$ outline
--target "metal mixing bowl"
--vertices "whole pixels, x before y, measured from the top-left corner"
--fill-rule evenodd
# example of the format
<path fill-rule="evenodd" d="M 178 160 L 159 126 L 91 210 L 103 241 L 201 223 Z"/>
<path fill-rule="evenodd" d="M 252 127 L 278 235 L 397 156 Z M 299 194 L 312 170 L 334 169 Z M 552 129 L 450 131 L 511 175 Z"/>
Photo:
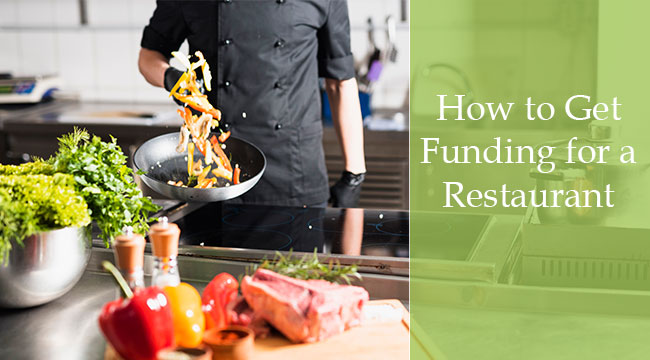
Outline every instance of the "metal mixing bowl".
<path fill-rule="evenodd" d="M 80 279 L 89 261 L 91 250 L 91 243 L 85 228 L 66 228 L 35 234 L 24 239 L 24 247 L 14 243 L 7 262 L 0 265 L 0 307 L 15 308 L 29 307 L 44 304 L 61 296 L 70 290 Z"/>

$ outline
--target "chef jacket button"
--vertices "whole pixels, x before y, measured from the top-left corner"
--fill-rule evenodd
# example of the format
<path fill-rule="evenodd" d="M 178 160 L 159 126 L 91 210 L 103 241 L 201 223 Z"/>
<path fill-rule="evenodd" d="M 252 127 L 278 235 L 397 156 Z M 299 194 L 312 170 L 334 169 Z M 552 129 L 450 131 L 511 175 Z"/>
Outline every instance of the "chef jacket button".
<path fill-rule="evenodd" d="M 230 3 L 233 1 L 231 0 L 223 0 L 224 3 Z"/>
<path fill-rule="evenodd" d="M 275 45 L 276 48 L 279 48 L 284 47 L 285 43 L 285 41 L 280 39 L 281 40 L 277 40 L 274 45 Z"/>
<path fill-rule="evenodd" d="M 282 128 L 282 124 L 281 123 L 277 123 L 275 126 L 276 131 L 277 130 L 280 130 Z"/>
<path fill-rule="evenodd" d="M 274 85 L 275 90 L 276 89 L 280 89 L 282 88 L 282 84 L 280 82 L 276 82 Z"/>
<path fill-rule="evenodd" d="M 284 0 L 277 0 L 275 1 L 279 4 L 282 4 L 286 1 Z"/>
<path fill-rule="evenodd" d="M 231 86 L 231 82 L 227 80 L 225 82 L 224 80 L 223 86 L 225 87 L 229 87 Z"/>
<path fill-rule="evenodd" d="M 222 41 L 222 44 L 228 46 L 226 45 L 231 45 L 233 43 L 232 39 L 226 39 Z"/>

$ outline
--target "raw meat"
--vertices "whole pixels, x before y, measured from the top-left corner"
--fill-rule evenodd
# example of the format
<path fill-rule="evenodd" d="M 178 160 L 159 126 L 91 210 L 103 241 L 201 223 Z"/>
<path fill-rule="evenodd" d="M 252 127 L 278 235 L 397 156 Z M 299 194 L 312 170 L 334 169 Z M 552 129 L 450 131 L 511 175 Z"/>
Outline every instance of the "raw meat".
<path fill-rule="evenodd" d="M 254 331 L 256 338 L 262 339 L 268 336 L 270 329 L 268 324 L 261 316 L 256 314 L 248 304 L 243 296 L 239 296 L 229 303 L 226 308 L 229 320 L 229 324 L 234 325 L 238 325 L 246 327 Z"/>
<path fill-rule="evenodd" d="M 258 269 L 253 275 L 244 277 L 241 284 L 242 293 L 253 310 L 286 336 L 293 342 L 313 342 L 322 340 L 360 324 L 363 304 L 368 300 L 368 294 L 366 290 L 358 286 L 340 285 L 321 280 L 299 280 L 284 276 L 268 270 Z"/>

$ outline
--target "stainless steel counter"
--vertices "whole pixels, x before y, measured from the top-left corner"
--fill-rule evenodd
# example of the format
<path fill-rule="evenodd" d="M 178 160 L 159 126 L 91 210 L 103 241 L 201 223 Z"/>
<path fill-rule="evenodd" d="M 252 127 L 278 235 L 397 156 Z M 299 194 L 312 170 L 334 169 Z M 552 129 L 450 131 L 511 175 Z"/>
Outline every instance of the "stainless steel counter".
<path fill-rule="evenodd" d="M 25 360 L 29 359 L 50 360 L 84 360 L 103 359 L 106 343 L 100 331 L 97 321 L 101 309 L 104 304 L 117 298 L 119 292 L 114 280 L 106 273 L 99 271 L 101 260 L 112 259 L 112 254 L 109 250 L 95 248 L 88 268 L 81 279 L 71 291 L 62 297 L 50 303 L 38 307 L 19 310 L 0 309 L 0 359 Z M 207 282 L 183 280 L 193 285 L 201 292 Z M 210 275 L 223 271 L 219 266 L 212 266 Z M 185 260 L 183 267 L 188 268 L 189 264 Z"/>
<path fill-rule="evenodd" d="M 103 304 L 115 298 L 117 294 L 117 288 L 113 285 L 113 281 L 108 275 L 87 271 L 77 285 L 68 293 L 62 297 L 48 304 L 34 308 L 19 310 L 0 310 L 0 359 L 64 359 L 69 360 L 102 359 L 105 343 L 97 324 L 97 319 Z"/>
<path fill-rule="evenodd" d="M 54 301 L 39 307 L 20 310 L 10 310 L 0 309 L 0 359 L 12 359 L 82 360 L 103 359 L 106 342 L 100 332 L 97 321 L 102 306 L 118 296 L 117 286 L 109 275 L 100 271 L 102 260 L 112 260 L 113 255 L 110 250 L 94 247 L 88 268 L 79 282 L 69 293 Z M 184 281 L 193 285 L 201 292 L 209 280 L 218 273 L 225 271 L 235 274 L 243 274 L 250 263 L 227 260 L 219 260 L 188 256 L 179 256 L 179 267 Z M 370 275 L 364 275 L 364 285 L 375 297 L 396 297 L 399 293 L 402 298 L 408 297 L 408 277 Z M 152 260 L 151 255 L 145 255 L 145 273 L 150 274 Z"/>

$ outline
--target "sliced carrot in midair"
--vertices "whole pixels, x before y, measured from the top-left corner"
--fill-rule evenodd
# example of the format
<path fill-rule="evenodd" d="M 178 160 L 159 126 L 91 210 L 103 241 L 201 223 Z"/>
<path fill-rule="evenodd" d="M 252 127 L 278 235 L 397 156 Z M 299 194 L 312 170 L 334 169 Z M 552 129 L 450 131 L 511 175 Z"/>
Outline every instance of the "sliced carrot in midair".
<path fill-rule="evenodd" d="M 210 141 L 217 156 L 219 156 L 222 160 L 226 169 L 232 173 L 233 169 L 228 158 L 218 142 L 218 139 L 216 135 L 213 135 L 210 139 Z"/>
<path fill-rule="evenodd" d="M 231 133 L 232 132 L 228 131 L 220 134 L 218 138 L 219 142 L 223 143 L 224 142 L 230 137 Z"/>

